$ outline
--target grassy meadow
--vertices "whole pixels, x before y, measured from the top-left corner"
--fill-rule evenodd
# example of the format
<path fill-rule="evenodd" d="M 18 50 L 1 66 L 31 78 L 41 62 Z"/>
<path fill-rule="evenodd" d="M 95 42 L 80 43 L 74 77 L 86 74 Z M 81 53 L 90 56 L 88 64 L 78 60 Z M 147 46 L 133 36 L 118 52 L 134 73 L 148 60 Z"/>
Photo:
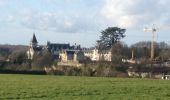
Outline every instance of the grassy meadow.
<path fill-rule="evenodd" d="M 170 81 L 166 80 L 141 79 L 121 78 L 111 78 L 95 77 L 63 76 L 59 76 L 37 75 L 27 75 L 7 74 L 0 74 L 0 100 L 8 99 L 11 100 L 21 99 L 22 100 L 76 100 L 165 100 L 169 100 L 170 98 Z"/>

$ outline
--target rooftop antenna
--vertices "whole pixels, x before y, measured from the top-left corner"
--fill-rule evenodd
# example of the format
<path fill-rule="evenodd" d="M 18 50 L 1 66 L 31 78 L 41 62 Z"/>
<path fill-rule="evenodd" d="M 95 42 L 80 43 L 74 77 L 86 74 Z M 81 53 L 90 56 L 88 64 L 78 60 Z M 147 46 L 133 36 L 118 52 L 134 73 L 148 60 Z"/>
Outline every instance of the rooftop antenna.
<path fill-rule="evenodd" d="M 149 32 L 147 31 L 152 32 L 152 36 L 151 47 L 151 54 L 150 57 L 152 61 L 154 59 L 155 49 L 154 51 L 155 47 L 155 35 L 156 33 L 159 29 L 155 27 L 154 23 L 152 27 L 145 27 L 144 30 L 145 32 Z"/>

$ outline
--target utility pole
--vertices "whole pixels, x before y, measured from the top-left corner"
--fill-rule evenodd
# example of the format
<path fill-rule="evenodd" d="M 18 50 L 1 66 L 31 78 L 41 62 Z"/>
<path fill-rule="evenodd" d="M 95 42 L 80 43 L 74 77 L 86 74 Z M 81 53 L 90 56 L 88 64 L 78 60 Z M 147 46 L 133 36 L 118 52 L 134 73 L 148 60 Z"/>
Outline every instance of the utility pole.
<path fill-rule="evenodd" d="M 152 32 L 152 36 L 151 47 L 151 53 L 150 57 L 151 61 L 154 60 L 155 48 L 155 35 L 158 30 L 159 29 L 154 26 L 156 25 L 151 26 L 153 27 L 147 28 L 149 27 L 144 28 L 144 31 L 147 31 L 145 32 L 150 31 Z"/>

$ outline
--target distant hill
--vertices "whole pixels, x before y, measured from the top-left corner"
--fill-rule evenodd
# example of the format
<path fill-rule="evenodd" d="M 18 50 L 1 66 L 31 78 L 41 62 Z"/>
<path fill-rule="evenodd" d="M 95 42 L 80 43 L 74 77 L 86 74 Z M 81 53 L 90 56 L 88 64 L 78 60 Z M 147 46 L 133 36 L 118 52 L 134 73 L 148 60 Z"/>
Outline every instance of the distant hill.
<path fill-rule="evenodd" d="M 26 51 L 28 48 L 28 46 L 22 45 L 12 45 L 4 44 L 0 44 L 0 60 L 7 59 L 9 55 L 13 52 L 26 52 Z"/>
<path fill-rule="evenodd" d="M 10 52 L 15 51 L 26 51 L 28 48 L 28 46 L 24 45 L 14 45 L 4 44 L 0 44 L 0 50 L 9 50 Z"/>

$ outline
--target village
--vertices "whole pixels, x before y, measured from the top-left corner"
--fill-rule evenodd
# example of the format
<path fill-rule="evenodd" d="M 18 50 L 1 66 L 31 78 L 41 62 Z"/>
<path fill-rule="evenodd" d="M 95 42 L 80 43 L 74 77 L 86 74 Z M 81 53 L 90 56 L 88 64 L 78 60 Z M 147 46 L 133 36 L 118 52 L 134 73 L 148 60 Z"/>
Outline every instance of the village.
<path fill-rule="evenodd" d="M 33 60 L 34 55 L 40 54 L 44 52 L 42 51 L 49 51 L 52 56 L 52 58 L 58 61 L 57 66 L 65 66 L 83 67 L 85 62 L 88 60 L 89 60 L 94 63 L 95 62 L 109 63 L 112 62 L 112 53 L 111 49 L 98 50 L 100 49 L 96 47 L 90 48 L 81 48 L 81 46 L 76 44 L 76 42 L 74 45 L 66 44 L 50 43 L 49 40 L 45 46 L 42 46 L 38 45 L 38 42 L 34 32 L 32 39 L 31 39 L 30 43 L 29 48 L 27 51 L 27 55 L 28 59 Z M 128 65 L 126 69 L 127 69 L 127 73 L 129 77 L 140 77 L 144 78 L 147 77 L 151 77 L 151 74 L 154 74 L 154 78 L 165 79 L 169 79 L 169 73 L 168 75 L 170 68 L 170 59 L 167 59 L 163 61 L 159 58 L 154 59 L 150 62 L 142 62 L 142 60 L 138 59 L 136 59 L 134 49 L 132 49 L 131 53 L 131 57 L 128 59 L 122 57 L 121 59 L 121 63 L 125 63 Z M 44 67 L 44 68 L 46 72 L 55 71 L 56 69 L 56 68 L 53 64 L 53 67 Z M 139 65 L 143 65 L 145 67 L 136 67 Z M 135 65 L 135 67 L 134 67 L 129 66 L 131 65 L 133 66 Z M 153 57 L 153 54 L 150 55 Z"/>

